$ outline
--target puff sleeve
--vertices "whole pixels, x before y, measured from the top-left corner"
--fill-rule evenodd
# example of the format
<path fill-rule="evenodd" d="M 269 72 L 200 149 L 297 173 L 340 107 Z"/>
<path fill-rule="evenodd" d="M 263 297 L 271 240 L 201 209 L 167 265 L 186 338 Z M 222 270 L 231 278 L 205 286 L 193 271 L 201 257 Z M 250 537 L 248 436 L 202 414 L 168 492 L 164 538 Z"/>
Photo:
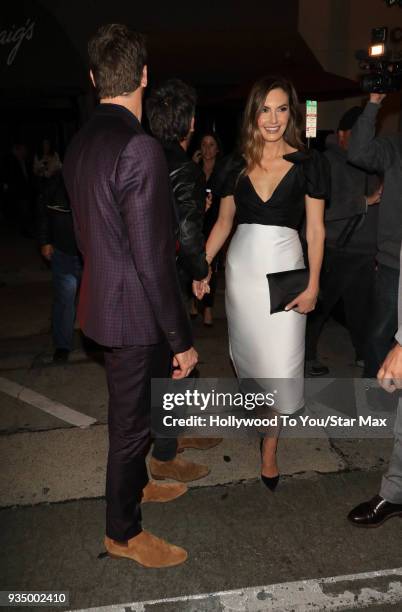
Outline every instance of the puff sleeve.
<path fill-rule="evenodd" d="M 331 175 L 329 162 L 323 154 L 316 150 L 313 149 L 309 151 L 309 155 L 303 164 L 306 183 L 306 194 L 312 198 L 328 200 L 330 196 L 330 185 Z"/>

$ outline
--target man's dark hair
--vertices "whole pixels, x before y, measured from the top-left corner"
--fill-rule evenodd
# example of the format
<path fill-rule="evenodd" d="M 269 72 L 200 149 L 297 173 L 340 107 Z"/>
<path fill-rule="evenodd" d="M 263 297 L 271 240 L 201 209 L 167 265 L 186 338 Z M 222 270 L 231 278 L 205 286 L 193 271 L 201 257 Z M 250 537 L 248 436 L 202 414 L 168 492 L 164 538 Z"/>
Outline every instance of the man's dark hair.
<path fill-rule="evenodd" d="M 146 63 L 146 51 L 144 35 L 131 30 L 127 26 L 119 24 L 107 24 L 99 28 L 88 44 L 89 64 L 93 74 L 97 91 L 100 98 L 114 97 L 132 92 L 140 86 L 143 69 Z"/>
<path fill-rule="evenodd" d="M 196 93 L 194 89 L 179 79 L 169 79 L 161 84 L 157 87 L 153 88 L 146 102 L 146 110 L 150 128 L 154 136 L 163 142 L 179 142 L 186 138 L 190 130 L 191 120 L 194 116 L 196 103 Z"/>

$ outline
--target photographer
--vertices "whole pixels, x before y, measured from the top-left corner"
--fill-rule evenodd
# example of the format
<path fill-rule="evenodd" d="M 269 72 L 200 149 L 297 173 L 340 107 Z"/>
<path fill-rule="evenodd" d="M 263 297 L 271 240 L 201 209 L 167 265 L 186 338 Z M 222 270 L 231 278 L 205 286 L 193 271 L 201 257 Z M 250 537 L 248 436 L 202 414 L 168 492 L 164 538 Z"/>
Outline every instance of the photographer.
<path fill-rule="evenodd" d="M 375 129 L 376 117 L 381 103 L 386 95 L 382 93 L 371 93 L 369 102 L 353 128 L 348 151 L 348 160 L 368 171 L 384 175 L 384 183 L 379 212 L 377 250 L 377 266 L 372 318 L 366 346 L 364 377 L 375 377 L 388 352 L 392 347 L 398 325 L 397 318 L 398 283 L 400 266 L 399 259 L 402 236 L 402 139 L 401 134 L 389 137 L 375 137 Z"/>
<path fill-rule="evenodd" d="M 379 494 L 375 496 L 370 500 L 362 503 L 352 509 L 348 516 L 348 520 L 354 525 L 360 527 L 378 527 L 390 518 L 398 516 L 402 517 L 402 396 L 400 396 L 394 430 L 394 446 L 387 473 L 383 476 Z M 399 280 L 398 303 L 398 315 L 399 327 L 395 336 L 396 343 L 383 362 L 377 376 L 379 383 L 386 391 L 393 393 L 398 389 L 402 389 L 402 275 Z M 402 267 L 402 245 L 400 255 Z"/>
<path fill-rule="evenodd" d="M 364 368 L 365 346 L 370 323 L 368 305 L 371 300 L 375 274 L 375 262 L 377 247 L 378 204 L 381 198 L 382 188 L 376 175 L 370 174 L 350 163 L 347 156 L 351 132 L 362 111 L 360 107 L 355 106 L 346 111 L 339 122 L 335 140 L 332 136 L 327 139 L 325 155 L 329 162 L 331 170 L 331 190 L 328 207 L 325 212 L 325 225 L 326 235 L 325 252 L 320 281 L 320 306 L 308 316 L 306 340 L 306 373 L 310 376 L 319 376 L 328 374 L 328 368 L 317 359 L 317 347 L 320 334 L 323 326 L 340 299 L 343 303 L 346 322 L 355 351 L 355 364 Z"/>

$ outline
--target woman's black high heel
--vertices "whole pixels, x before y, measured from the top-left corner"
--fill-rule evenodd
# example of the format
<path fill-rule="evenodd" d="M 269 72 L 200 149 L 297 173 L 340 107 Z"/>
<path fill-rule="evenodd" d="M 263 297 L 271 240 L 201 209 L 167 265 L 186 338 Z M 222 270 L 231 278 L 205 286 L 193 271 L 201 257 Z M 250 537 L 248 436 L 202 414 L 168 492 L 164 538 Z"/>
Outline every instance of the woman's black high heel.
<path fill-rule="evenodd" d="M 280 479 L 280 473 L 276 476 L 272 477 L 268 477 L 261 474 L 261 480 L 265 485 L 266 487 L 270 489 L 271 492 L 274 492 L 277 487 L 278 484 Z M 262 460 L 263 444 L 264 438 L 263 440 L 263 437 L 260 441 L 260 452 L 261 458 Z"/>

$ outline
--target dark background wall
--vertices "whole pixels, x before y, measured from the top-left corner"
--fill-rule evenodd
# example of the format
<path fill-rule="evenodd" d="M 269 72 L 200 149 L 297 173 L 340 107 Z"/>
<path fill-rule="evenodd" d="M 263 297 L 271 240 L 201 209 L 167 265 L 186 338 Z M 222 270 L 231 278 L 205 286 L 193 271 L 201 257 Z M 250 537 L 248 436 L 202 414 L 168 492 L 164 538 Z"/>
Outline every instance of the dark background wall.
<path fill-rule="evenodd" d="M 200 131 L 214 127 L 223 135 L 227 149 L 234 147 L 242 107 L 251 83 L 261 75 L 273 72 L 287 76 L 293 80 L 302 98 L 311 97 L 323 99 L 348 95 L 356 84 L 324 72 L 315 57 L 297 31 L 298 13 L 298 0 L 247 0 L 192 1 L 178 0 L 168 3 L 161 0 L 141 3 L 123 0 L 105 1 L 19 0 L 11 4 L 3 4 L 0 23 L 0 148 L 5 149 L 13 139 L 26 139 L 32 146 L 44 134 L 52 136 L 61 153 L 75 130 L 88 115 L 95 102 L 87 74 L 86 46 L 89 36 L 103 23 L 122 22 L 147 34 L 149 51 L 149 72 L 151 84 L 166 77 L 177 76 L 193 84 L 199 92 L 198 127 Z"/>

